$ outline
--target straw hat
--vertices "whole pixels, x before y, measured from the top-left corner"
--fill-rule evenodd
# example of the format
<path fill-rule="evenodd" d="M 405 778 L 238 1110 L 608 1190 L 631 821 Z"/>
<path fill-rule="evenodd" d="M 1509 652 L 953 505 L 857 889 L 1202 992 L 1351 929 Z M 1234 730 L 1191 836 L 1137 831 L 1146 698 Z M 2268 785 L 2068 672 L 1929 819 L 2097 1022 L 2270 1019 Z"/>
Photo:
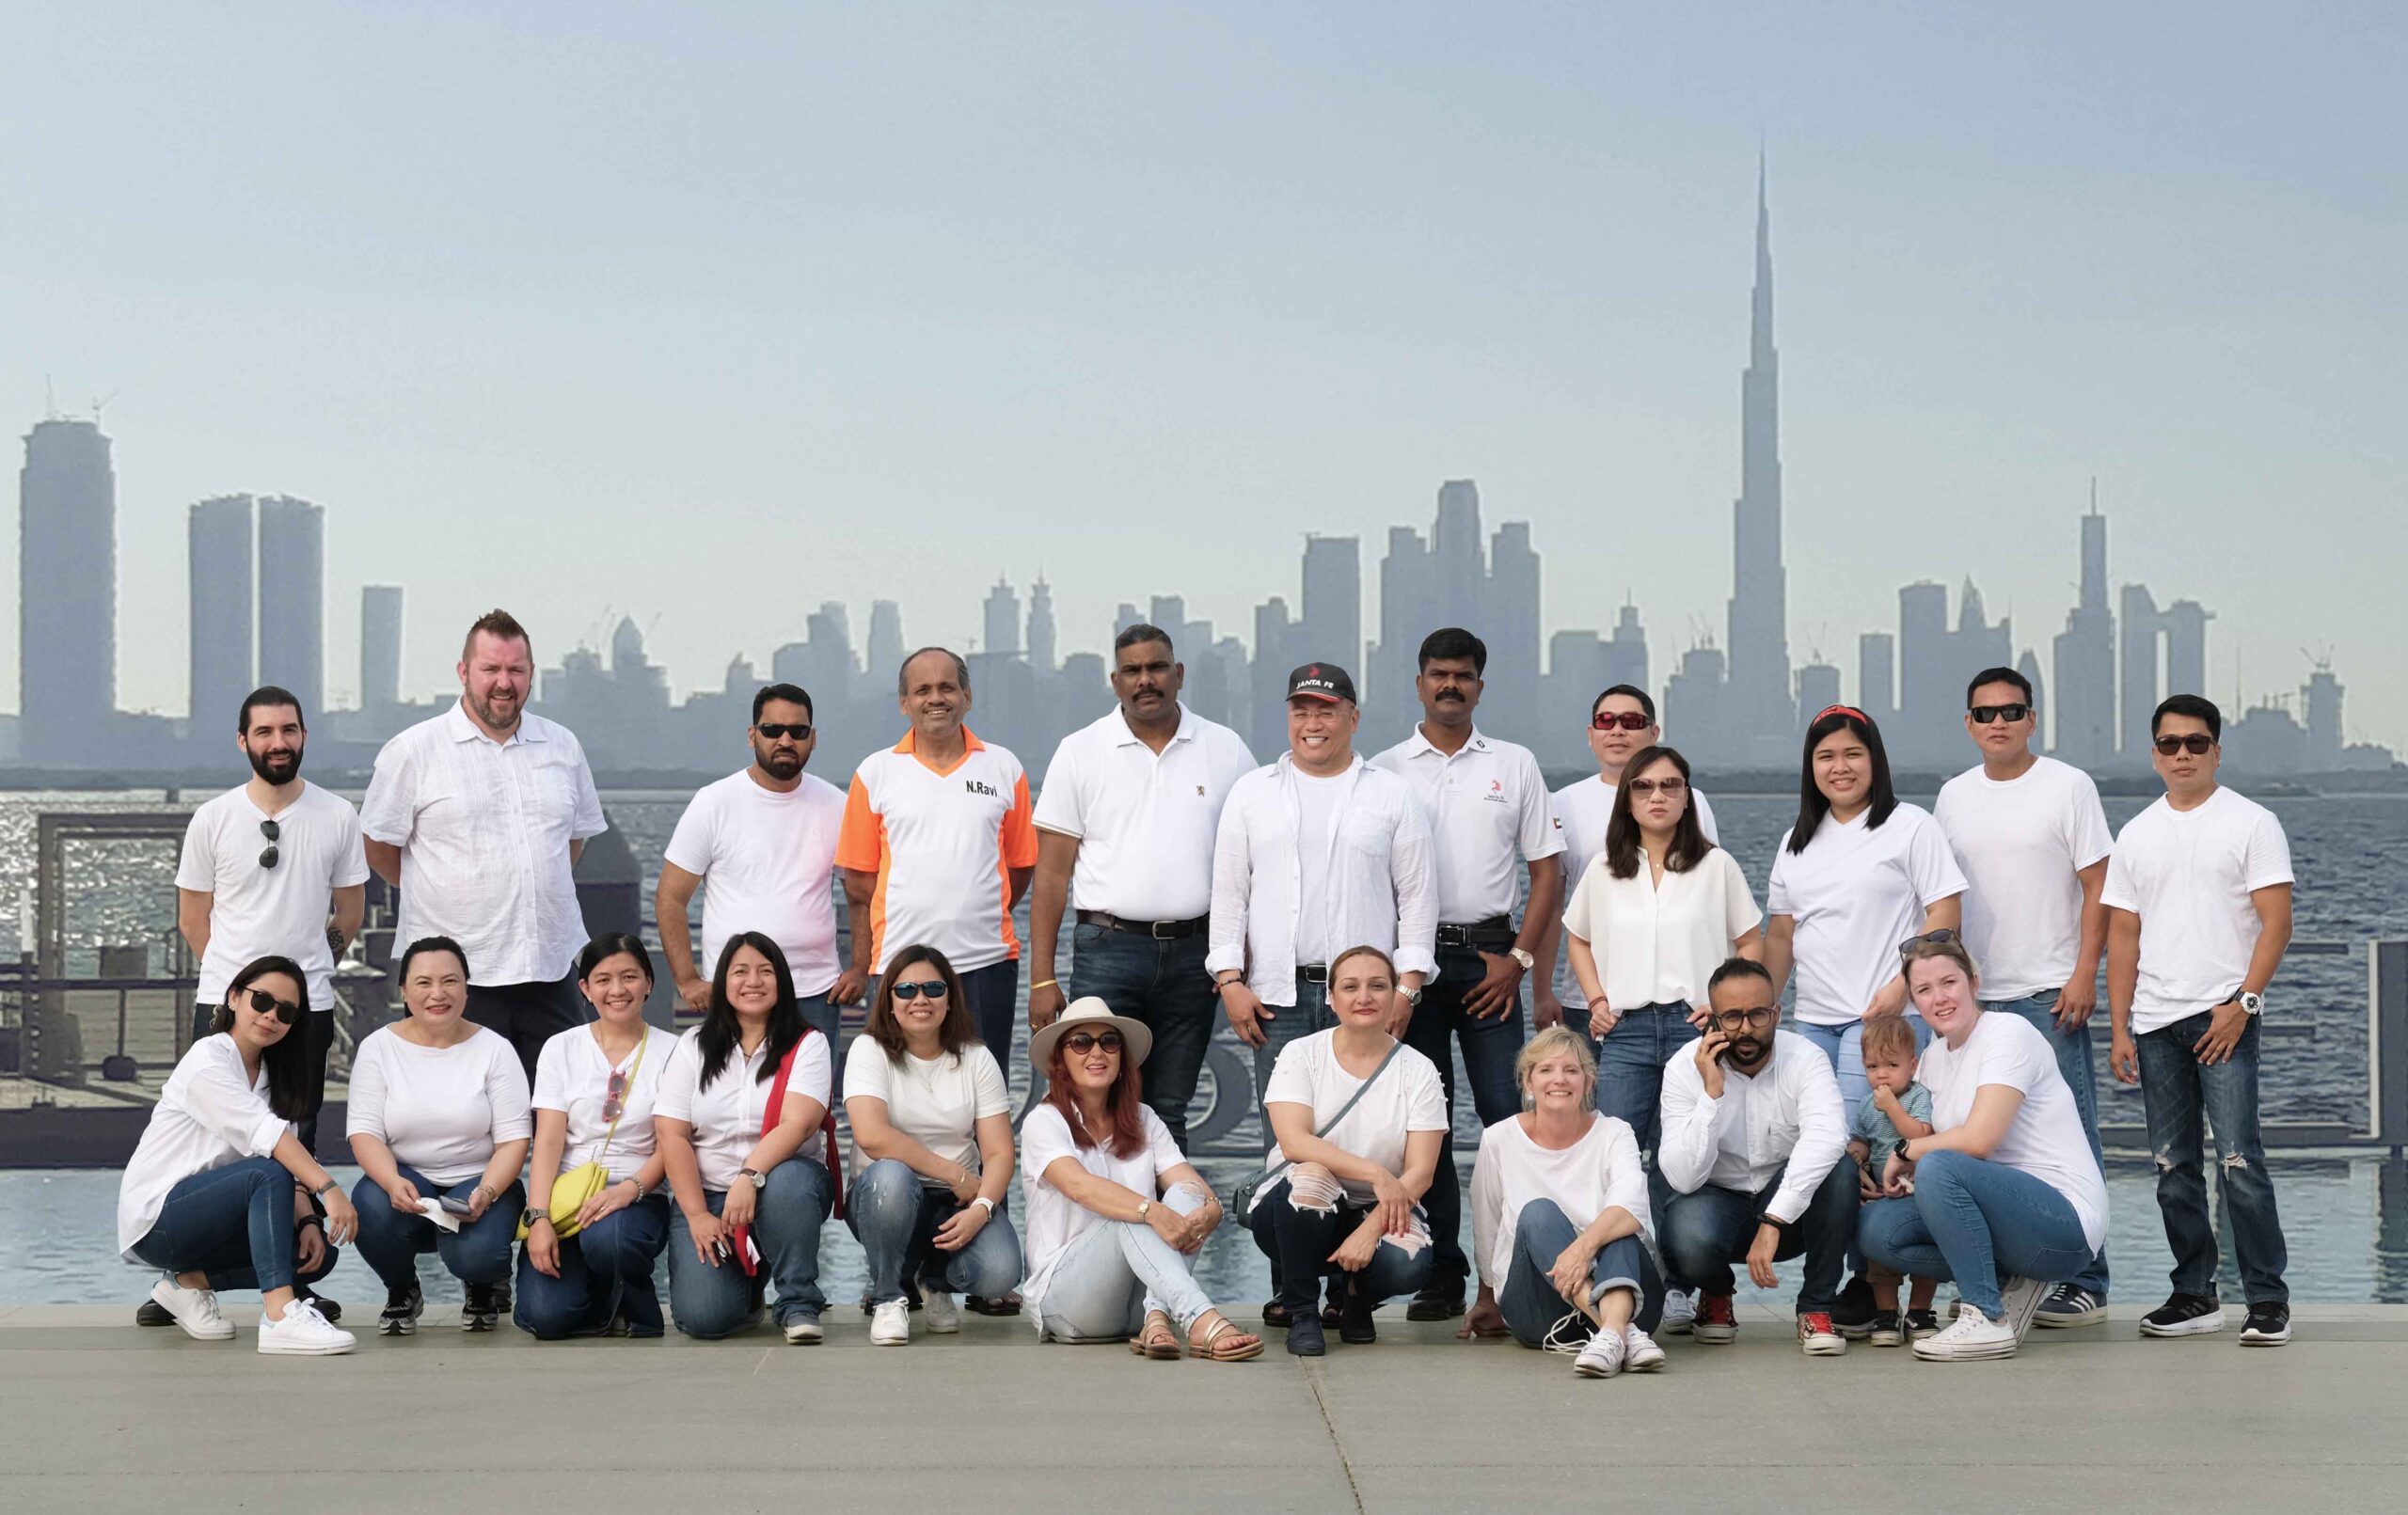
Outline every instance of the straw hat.
<path fill-rule="evenodd" d="M 1133 1065 L 1141 1065 L 1150 1050 L 1152 1037 L 1149 1028 L 1139 1021 L 1114 1014 L 1101 997 L 1088 996 L 1070 1002 L 1054 1022 L 1031 1035 L 1029 1052 L 1032 1065 L 1040 1072 L 1049 1066 L 1054 1047 L 1064 1035 L 1080 1029 L 1096 1032 L 1108 1028 L 1117 1031 L 1123 1042 L 1123 1056 Z"/>

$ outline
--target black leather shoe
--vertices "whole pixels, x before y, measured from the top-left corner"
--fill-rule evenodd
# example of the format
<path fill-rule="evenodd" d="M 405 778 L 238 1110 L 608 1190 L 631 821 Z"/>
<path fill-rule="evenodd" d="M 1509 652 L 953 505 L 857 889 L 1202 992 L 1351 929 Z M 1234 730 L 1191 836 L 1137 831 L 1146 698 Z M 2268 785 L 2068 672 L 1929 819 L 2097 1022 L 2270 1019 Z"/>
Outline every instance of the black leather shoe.
<path fill-rule="evenodd" d="M 150 1327 L 168 1326 L 174 1324 L 174 1318 L 167 1311 L 151 1300 L 146 1299 L 137 1307 L 135 1319 L 137 1326 Z"/>
<path fill-rule="evenodd" d="M 1350 1287 L 1345 1298 L 1339 1330 L 1340 1341 L 1352 1345 L 1368 1345 L 1376 1341 L 1377 1334 L 1370 1297 L 1357 1288 Z"/>
<path fill-rule="evenodd" d="M 1404 1318 L 1414 1321 L 1441 1321 L 1460 1317 L 1465 1313 L 1465 1293 L 1464 1280 L 1443 1277 L 1435 1279 L 1408 1303 Z"/>
<path fill-rule="evenodd" d="M 1265 1303 L 1261 1310 L 1261 1318 L 1265 1325 L 1276 1329 L 1286 1330 L 1291 1326 L 1293 1318 L 1284 1302 L 1275 1299 Z M 165 1318 L 161 1323 L 171 1323 L 172 1318 L 167 1318 L 165 1311 L 153 1303 L 146 1302 L 144 1308 L 157 1311 Z"/>
<path fill-rule="evenodd" d="M 1317 1318 L 1308 1316 L 1295 1321 L 1289 1329 L 1287 1339 L 1287 1349 L 1291 1355 L 1306 1356 L 1325 1356 L 1326 1345 L 1323 1327 Z"/>

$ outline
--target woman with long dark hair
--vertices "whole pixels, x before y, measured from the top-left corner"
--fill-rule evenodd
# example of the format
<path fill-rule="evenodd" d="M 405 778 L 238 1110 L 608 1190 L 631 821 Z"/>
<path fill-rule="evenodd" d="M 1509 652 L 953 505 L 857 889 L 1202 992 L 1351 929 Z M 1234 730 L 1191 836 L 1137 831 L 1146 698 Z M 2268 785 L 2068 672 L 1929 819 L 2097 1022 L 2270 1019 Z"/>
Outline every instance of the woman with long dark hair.
<path fill-rule="evenodd" d="M 150 1298 L 188 1334 L 201 1340 L 230 1340 L 236 1332 L 218 1308 L 218 1290 L 259 1288 L 263 1304 L 258 1349 L 264 1355 L 331 1355 L 351 1351 L 355 1338 L 328 1322 L 300 1287 L 325 1276 L 358 1223 L 353 1205 L 295 1135 L 294 1125 L 308 1111 L 311 1072 L 300 1026 L 309 1012 L 304 973 L 286 956 L 265 956 L 233 973 L 212 1034 L 196 1041 L 169 1076 L 121 1180 L 118 1218 L 119 1245 L 124 1259 L 162 1270 Z"/>
<path fill-rule="evenodd" d="M 1027 1204 L 1029 1278 L 1022 1290 L 1028 1314 L 1044 1339 L 1064 1342 L 1127 1341 L 1137 1355 L 1162 1360 L 1186 1355 L 1233 1362 L 1259 1355 L 1262 1342 L 1218 1313 L 1192 1277 L 1193 1259 L 1222 1217 L 1222 1206 L 1174 1143 L 1164 1123 L 1144 1101 L 1139 1069 L 1151 1048 L 1151 1032 L 1143 1022 L 1114 1015 L 1102 999 L 1078 1000 L 1031 1039 L 1030 1061 L 1047 1070 L 1048 1095 L 1022 1125 L 1022 1171 Z"/>
<path fill-rule="evenodd" d="M 904 1278 L 915 1275 L 922 1286 L 927 1330 L 938 1334 L 959 1331 L 958 1291 L 991 1299 L 1008 1295 L 1021 1278 L 1022 1253 L 1005 1209 L 1014 1160 L 1011 1107 L 1002 1069 L 982 1040 L 951 962 L 934 947 L 917 943 L 900 949 L 886 964 L 864 1030 L 848 1051 L 844 1097 L 855 1144 L 855 1171 L 848 1199 L 848 1222 L 864 1250 L 869 1269 L 873 1344 L 903 1345 L 911 1334 Z"/>
<path fill-rule="evenodd" d="M 728 938 L 720 955 L 705 1021 L 680 1038 L 661 1077 L 654 1110 L 657 1142 L 676 1203 L 668 1243 L 673 1319 L 682 1334 L 707 1340 L 730 1334 L 751 1323 L 767 1284 L 775 1284 L 774 1316 L 788 1344 L 812 1345 L 823 1339 L 824 1295 L 817 1281 L 820 1230 L 836 1193 L 831 1168 L 811 1144 L 827 1136 L 833 1059 L 825 1037 L 803 1019 L 784 954 L 767 934 L 748 931 Z"/>

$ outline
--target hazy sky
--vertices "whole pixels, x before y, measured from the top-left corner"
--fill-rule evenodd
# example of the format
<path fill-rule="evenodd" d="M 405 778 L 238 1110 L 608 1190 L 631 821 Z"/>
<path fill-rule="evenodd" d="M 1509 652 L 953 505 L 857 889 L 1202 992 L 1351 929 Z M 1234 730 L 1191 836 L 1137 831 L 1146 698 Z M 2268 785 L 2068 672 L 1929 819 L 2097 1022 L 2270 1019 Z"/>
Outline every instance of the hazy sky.
<path fill-rule="evenodd" d="M 22 433 L 54 375 L 62 412 L 104 395 L 119 468 L 120 701 L 176 713 L 185 704 L 184 507 L 223 491 L 295 493 L 328 508 L 329 693 L 356 690 L 357 585 L 408 586 L 408 688 L 441 686 L 466 620 L 499 602 L 531 623 L 545 662 L 631 610 L 681 690 L 714 686 L 736 650 L 764 661 L 822 599 L 899 599 L 913 640 L 967 640 L 995 573 L 1053 578 L 1066 651 L 1102 645 L 1115 602 L 1169 592 L 1244 636 L 1256 600 L 1289 594 L 1305 529 L 1363 533 L 1368 612 L 1386 524 L 1428 521 L 1441 480 L 1475 478 L 1488 522 L 1527 517 L 1546 558 L 1546 627 L 1606 623 L 1628 589 L 1650 629 L 1656 676 L 1724 614 L 1759 129 L 1771 152 L 1794 656 L 1820 649 L 1853 675 L 1857 632 L 1895 625 L 1895 585 L 1967 573 L 2043 658 L 2071 600 L 2078 517 L 2091 475 L 2111 515 L 2111 573 L 2210 607 L 2213 695 L 2292 688 L 2329 643 L 2355 735 L 2408 746 L 2404 401 L 2408 401 L 2408 24 L 2396 5 L 889 6 L 114 6 L 12 7 L 0 56 L 0 417 Z M 14 688 L 16 616 L 0 616 L 0 689 Z"/>

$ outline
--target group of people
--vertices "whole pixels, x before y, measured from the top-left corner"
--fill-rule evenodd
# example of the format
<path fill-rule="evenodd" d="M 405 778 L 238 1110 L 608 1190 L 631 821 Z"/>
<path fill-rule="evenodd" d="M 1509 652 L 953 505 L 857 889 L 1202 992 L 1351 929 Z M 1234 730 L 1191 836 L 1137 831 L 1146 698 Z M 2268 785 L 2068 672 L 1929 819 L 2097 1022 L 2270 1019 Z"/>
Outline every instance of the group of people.
<path fill-rule="evenodd" d="M 2289 936 L 2289 858 L 2274 816 L 2216 782 L 2220 716 L 2199 696 L 2167 699 L 2151 724 L 2163 796 L 2113 838 L 2088 777 L 2033 750 L 2032 689 L 2012 669 L 1974 676 L 1965 726 L 1981 757 L 1928 811 L 1897 799 L 1877 724 L 1852 706 L 1821 711 L 1804 734 L 1798 805 L 1761 907 L 1642 689 L 1614 686 L 1589 711 L 1596 774 L 1549 794 L 1531 753 L 1477 730 L 1486 648 L 1459 627 L 1422 643 L 1414 734 L 1366 761 L 1350 674 L 1312 662 L 1290 677 L 1287 752 L 1260 767 L 1235 734 L 1187 710 L 1171 638 L 1141 623 L 1116 639 L 1112 710 L 1063 741 L 1034 800 L 1019 761 L 971 732 L 968 667 L 942 647 L 913 653 L 897 675 L 906 734 L 837 789 L 804 771 L 816 744 L 808 693 L 778 683 L 753 700 L 748 766 L 697 793 L 668 844 L 656 896 L 663 968 L 698 1023 L 676 1037 L 644 1024 L 656 964 L 634 936 L 583 937 L 569 869 L 603 813 L 574 734 L 525 710 L 534 664 L 525 629 L 497 610 L 469 630 L 457 704 L 388 742 L 359 813 L 300 778 L 304 717 L 291 694 L 256 690 L 238 721 L 252 780 L 196 812 L 179 876 L 180 918 L 202 962 L 195 1034 L 127 1171 L 119 1215 L 122 1255 L 161 1273 L 143 1318 L 223 1339 L 216 1290 L 261 1288 L 262 1352 L 339 1352 L 354 1344 L 312 1286 L 351 1242 L 388 1286 L 380 1334 L 415 1332 L 424 1253 L 462 1281 L 464 1329 L 719 1337 L 768 1318 L 797 1345 L 823 1339 L 819 1233 L 839 1218 L 862 1242 L 873 1343 L 958 1331 L 961 1308 L 1026 1316 L 1047 1340 L 1123 1342 L 1142 1357 L 1253 1358 L 1264 1341 L 1203 1297 L 1191 1263 L 1228 1209 L 1268 1257 L 1275 1288 L 1261 1318 L 1299 1356 L 1376 1339 L 1376 1308 L 1565 1351 L 1589 1377 L 1661 1367 L 1660 1334 L 1734 1340 L 1737 1269 L 1770 1288 L 1777 1261 L 1803 1259 L 1796 1337 L 1811 1356 L 1865 1341 L 1942 1360 L 2009 1355 L 2029 1327 L 2103 1320 L 2105 1207 L 2088 1024 L 2105 964 L 2114 1076 L 2144 1090 L 2175 1286 L 2141 1331 L 2177 1336 L 2224 1326 L 2200 1148 L 2210 1120 L 2246 1290 L 2245 1343 L 2289 1339 L 2282 1238 L 2257 1127 L 2258 1017 Z M 356 929 L 369 868 L 400 886 L 400 1018 L 354 1052 L 347 1134 L 363 1176 L 347 1197 L 314 1162 L 334 962 Z M 1187 1161 L 1185 1115 L 1219 1021 L 1254 1050 L 1265 1165 L 1223 1204 Z M 1029 1058 L 1045 1094 L 1016 1133 L 1006 1086 L 1022 955 L 1011 914 L 1030 892 Z M 1451 1128 L 1458 1049 L 1481 1121 L 1468 1252 Z M 842 1048 L 838 1007 L 867 1001 L 864 1028 Z M 833 901 L 840 879 L 852 931 L 841 956 Z M 1941 1281 L 1957 1286 L 1953 1323 L 1932 1308 Z M 1581 1002 L 1556 992 L 1560 950 Z M 1026 1240 L 1008 1214 L 1018 1171 Z"/>

